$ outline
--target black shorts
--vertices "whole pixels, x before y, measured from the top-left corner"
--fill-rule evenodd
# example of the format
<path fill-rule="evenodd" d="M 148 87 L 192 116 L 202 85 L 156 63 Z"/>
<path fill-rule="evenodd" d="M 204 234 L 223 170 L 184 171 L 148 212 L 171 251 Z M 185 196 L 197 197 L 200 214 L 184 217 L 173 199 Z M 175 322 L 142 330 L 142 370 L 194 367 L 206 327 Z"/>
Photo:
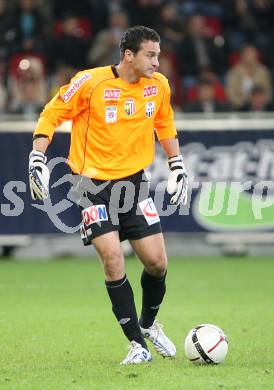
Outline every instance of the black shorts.
<path fill-rule="evenodd" d="M 149 195 L 149 184 L 144 170 L 122 179 L 108 181 L 93 179 L 85 179 L 86 184 L 84 189 L 80 184 L 78 191 L 82 192 L 80 195 L 79 205 L 82 215 L 81 235 L 84 245 L 90 245 L 93 239 L 111 231 L 118 231 L 121 241 L 128 239 L 140 239 L 147 236 L 162 232 L 159 216 L 152 199 Z"/>

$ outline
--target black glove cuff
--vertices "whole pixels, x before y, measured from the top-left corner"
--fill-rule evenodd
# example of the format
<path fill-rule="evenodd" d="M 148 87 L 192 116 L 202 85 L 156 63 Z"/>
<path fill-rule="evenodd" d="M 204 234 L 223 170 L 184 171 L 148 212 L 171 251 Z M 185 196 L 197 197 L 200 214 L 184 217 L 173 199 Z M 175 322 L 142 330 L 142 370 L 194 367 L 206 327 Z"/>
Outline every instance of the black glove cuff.
<path fill-rule="evenodd" d="M 178 155 L 178 156 L 171 157 L 168 159 L 169 169 L 172 171 L 177 169 L 181 169 L 182 167 L 183 159 L 182 155 Z"/>

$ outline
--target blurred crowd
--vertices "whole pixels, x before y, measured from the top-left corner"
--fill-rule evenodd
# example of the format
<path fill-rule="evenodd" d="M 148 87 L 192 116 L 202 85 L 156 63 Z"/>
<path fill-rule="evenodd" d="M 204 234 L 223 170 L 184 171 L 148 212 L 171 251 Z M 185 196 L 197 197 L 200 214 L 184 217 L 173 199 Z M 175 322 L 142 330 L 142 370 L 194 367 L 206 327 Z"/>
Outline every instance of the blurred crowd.
<path fill-rule="evenodd" d="M 168 77 L 171 86 L 173 107 L 178 111 L 211 113 L 229 111 L 256 112 L 273 111 L 274 40 L 274 1 L 267 0 L 114 0 L 0 0 L 0 112 L 19 113 L 27 116 L 39 113 L 44 104 L 53 96 L 61 85 L 68 83 L 70 79 L 78 70 L 120 62 L 118 45 L 121 35 L 127 27 L 138 24 L 146 25 L 157 30 L 161 36 L 162 41 L 161 46 L 160 71 Z"/>

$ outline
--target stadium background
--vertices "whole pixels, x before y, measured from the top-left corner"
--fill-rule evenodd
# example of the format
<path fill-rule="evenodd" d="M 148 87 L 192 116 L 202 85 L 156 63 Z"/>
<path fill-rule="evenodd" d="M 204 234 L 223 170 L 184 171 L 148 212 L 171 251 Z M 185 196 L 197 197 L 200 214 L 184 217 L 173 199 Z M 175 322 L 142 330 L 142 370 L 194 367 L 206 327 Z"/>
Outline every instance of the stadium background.
<path fill-rule="evenodd" d="M 211 1 L 163 1 L 159 0 L 111 1 L 84 0 L 80 2 L 67 1 L 18 0 L 14 1 L 0 0 L 0 108 L 1 166 L 7 167 L 1 176 L 1 205 L 0 244 L 5 254 L 12 254 L 12 242 L 16 241 L 18 247 L 14 254 L 20 257 L 36 255 L 36 245 L 46 242 L 45 247 L 61 247 L 65 240 L 75 244 L 66 247 L 65 253 L 88 255 L 80 246 L 77 234 L 63 237 L 64 231 L 75 231 L 80 218 L 75 207 L 59 212 L 56 223 L 32 203 L 26 185 L 27 157 L 31 144 L 31 136 L 37 116 L 48 99 L 80 69 L 119 62 L 118 42 L 124 29 L 133 24 L 149 25 L 159 31 L 162 39 L 160 69 L 169 79 L 172 91 L 172 100 L 181 145 L 191 181 L 197 183 L 191 194 L 191 200 L 185 209 L 181 209 L 168 218 L 162 217 L 163 227 L 173 253 L 181 253 L 180 247 L 184 243 L 186 253 L 219 253 L 223 248 L 231 253 L 247 253 L 247 244 L 251 253 L 257 253 L 257 242 L 265 244 L 258 250 L 272 254 L 274 217 L 271 200 L 274 172 L 273 127 L 273 79 L 274 59 L 273 28 L 274 4 L 269 0 Z M 227 217 L 226 197 L 232 192 L 231 183 L 237 181 L 242 184 L 251 180 L 251 186 L 238 202 L 238 207 L 233 216 Z M 263 181 L 268 181 L 268 203 L 257 205 L 262 212 L 259 221 L 254 214 L 251 196 L 255 185 Z M 167 178 L 167 168 L 163 154 L 158 148 L 156 159 L 151 168 L 153 189 Z M 69 134 L 58 133 L 49 151 L 49 157 L 67 157 Z M 51 190 L 53 206 L 67 197 L 69 186 L 64 183 Z M 64 162 L 53 169 L 52 184 L 67 173 Z M 225 181 L 227 186 L 226 193 L 220 193 L 213 185 Z M 211 200 L 219 195 L 225 197 L 221 208 Z M 207 182 L 212 183 L 211 196 L 203 185 Z M 57 253 L 39 250 L 41 257 Z M 20 198 L 8 193 L 12 188 Z M 18 157 L 14 161 L 13 152 Z"/>
<path fill-rule="evenodd" d="M 186 0 L 108 0 L 0 0 L 0 247 L 3 253 L 0 262 L 0 389 L 104 389 L 196 390 L 209 389 L 272 390 L 274 386 L 273 351 L 274 316 L 273 309 L 273 243 L 274 115 L 273 111 L 274 19 L 274 5 L 272 0 L 222 0 L 218 1 Z M 70 233 L 79 222 L 77 209 L 68 199 L 67 171 L 63 160 L 53 170 L 51 182 L 51 207 L 43 211 L 43 204 L 32 202 L 28 188 L 27 168 L 33 129 L 42 106 L 78 69 L 118 62 L 117 44 L 123 30 L 132 24 L 143 24 L 157 29 L 162 37 L 161 71 L 169 78 L 180 142 L 193 187 L 190 203 L 172 215 L 162 218 L 169 259 L 168 292 L 159 317 L 178 349 L 176 359 L 171 361 L 161 359 L 153 353 L 153 363 L 149 366 L 120 368 L 118 364 L 126 353 L 126 341 L 115 321 L 105 292 L 101 267 L 92 249 L 82 248 L 78 232 Z M 214 323 L 225 331 L 229 340 L 229 354 L 224 366 L 195 367 L 184 358 L 183 339 L 191 328 L 199 323 Z M 127 273 L 133 287 L 138 311 L 140 310 L 141 294 L 139 277 L 142 267 L 126 246 Z M 158 147 L 155 162 L 150 168 L 153 189 L 163 189 L 168 171 L 163 153 Z M 48 153 L 51 164 L 55 157 L 66 157 L 69 138 L 69 124 L 65 124 L 57 133 Z M 268 183 L 268 197 L 251 198 L 263 181 Z M 237 198 L 237 184 L 251 183 Z M 261 189 L 260 195 L 266 195 L 266 188 Z"/>

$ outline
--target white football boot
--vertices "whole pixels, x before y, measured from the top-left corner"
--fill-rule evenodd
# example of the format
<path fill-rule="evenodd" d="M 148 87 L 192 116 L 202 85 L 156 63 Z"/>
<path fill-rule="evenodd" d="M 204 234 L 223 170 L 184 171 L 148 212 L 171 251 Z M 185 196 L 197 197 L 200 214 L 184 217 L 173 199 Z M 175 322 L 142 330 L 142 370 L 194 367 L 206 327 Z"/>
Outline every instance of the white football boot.
<path fill-rule="evenodd" d="M 154 321 L 153 325 L 146 329 L 145 329 L 141 327 L 141 331 L 143 336 L 148 339 L 152 342 L 155 348 L 155 349 L 161 356 L 166 357 L 174 357 L 176 353 L 176 348 L 172 341 L 167 337 L 163 331 L 163 325 L 161 325 L 158 321 Z"/>
<path fill-rule="evenodd" d="M 152 359 L 151 354 L 147 349 L 143 348 L 141 344 L 140 344 L 135 341 L 131 341 L 129 347 L 130 349 L 127 356 L 126 357 L 120 364 L 124 365 L 129 364 L 137 364 L 146 362 L 150 362 Z"/>

